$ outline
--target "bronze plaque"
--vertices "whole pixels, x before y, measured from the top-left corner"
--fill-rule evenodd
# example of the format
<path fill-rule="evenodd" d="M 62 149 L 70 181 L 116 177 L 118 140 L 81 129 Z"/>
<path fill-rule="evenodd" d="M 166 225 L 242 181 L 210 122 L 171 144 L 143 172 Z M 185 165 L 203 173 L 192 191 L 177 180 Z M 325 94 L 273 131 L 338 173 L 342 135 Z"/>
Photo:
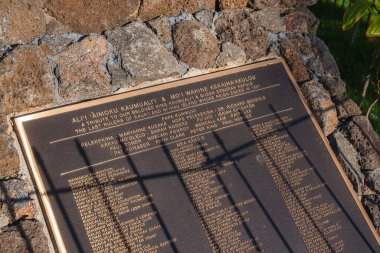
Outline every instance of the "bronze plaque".
<path fill-rule="evenodd" d="M 309 111 L 283 59 L 275 59 L 116 95 L 17 117 L 15 122 L 57 249 L 61 252 L 312 252 L 380 252 L 379 238 L 318 126 Z"/>

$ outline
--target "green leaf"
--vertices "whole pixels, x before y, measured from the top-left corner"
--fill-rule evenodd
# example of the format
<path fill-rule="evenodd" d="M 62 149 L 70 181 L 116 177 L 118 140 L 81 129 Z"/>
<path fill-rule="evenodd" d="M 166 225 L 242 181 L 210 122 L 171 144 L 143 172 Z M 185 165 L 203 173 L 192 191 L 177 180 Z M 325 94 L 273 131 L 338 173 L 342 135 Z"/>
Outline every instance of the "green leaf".
<path fill-rule="evenodd" d="M 343 23 L 342 27 L 343 31 L 350 29 L 365 13 L 368 8 L 373 4 L 367 0 L 356 0 L 352 5 L 347 8 L 344 14 L 343 19 Z"/>
<path fill-rule="evenodd" d="M 374 15 L 375 14 L 371 15 L 369 22 L 369 25 L 366 32 L 366 36 L 369 37 L 380 37 L 380 14 Z"/>

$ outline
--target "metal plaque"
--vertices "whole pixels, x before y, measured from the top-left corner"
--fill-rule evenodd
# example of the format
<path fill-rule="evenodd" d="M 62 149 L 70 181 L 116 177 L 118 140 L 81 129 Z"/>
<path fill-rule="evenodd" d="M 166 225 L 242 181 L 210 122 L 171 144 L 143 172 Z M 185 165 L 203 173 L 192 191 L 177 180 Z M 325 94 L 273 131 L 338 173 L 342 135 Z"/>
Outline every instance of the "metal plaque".
<path fill-rule="evenodd" d="M 380 252 L 379 238 L 319 127 L 309 110 L 288 68 L 282 59 L 274 59 L 120 94 L 16 117 L 14 121 L 56 247 L 59 252 L 310 252 Z"/>

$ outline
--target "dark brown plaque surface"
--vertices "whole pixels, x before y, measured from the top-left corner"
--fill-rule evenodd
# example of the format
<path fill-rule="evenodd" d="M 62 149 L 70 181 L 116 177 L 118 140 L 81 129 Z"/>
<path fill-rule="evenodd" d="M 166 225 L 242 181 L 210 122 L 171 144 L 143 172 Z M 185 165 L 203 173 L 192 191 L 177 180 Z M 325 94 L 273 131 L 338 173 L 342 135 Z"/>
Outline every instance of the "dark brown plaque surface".
<path fill-rule="evenodd" d="M 280 58 L 130 92 L 17 117 L 15 124 L 44 208 L 57 249 L 61 252 L 298 252 L 380 252 L 379 238 L 354 193 L 320 129 L 312 118 L 286 65 Z"/>

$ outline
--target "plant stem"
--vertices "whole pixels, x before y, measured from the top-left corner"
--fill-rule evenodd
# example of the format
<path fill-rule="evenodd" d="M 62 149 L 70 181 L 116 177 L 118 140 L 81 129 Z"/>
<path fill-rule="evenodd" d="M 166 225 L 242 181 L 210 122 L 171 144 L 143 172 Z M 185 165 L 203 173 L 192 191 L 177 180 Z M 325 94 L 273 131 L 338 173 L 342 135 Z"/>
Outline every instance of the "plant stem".
<path fill-rule="evenodd" d="M 368 109 L 366 115 L 367 121 L 369 119 L 369 115 L 372 109 L 378 101 L 379 99 L 380 98 L 376 98 L 371 104 Z"/>
<path fill-rule="evenodd" d="M 373 54 L 371 65 L 370 65 L 368 73 L 365 77 L 364 81 L 364 85 L 363 90 L 361 95 L 361 99 L 360 106 L 361 107 L 365 98 L 368 88 L 370 80 L 371 74 L 376 65 L 376 63 L 380 56 L 380 45 L 375 51 Z"/>

